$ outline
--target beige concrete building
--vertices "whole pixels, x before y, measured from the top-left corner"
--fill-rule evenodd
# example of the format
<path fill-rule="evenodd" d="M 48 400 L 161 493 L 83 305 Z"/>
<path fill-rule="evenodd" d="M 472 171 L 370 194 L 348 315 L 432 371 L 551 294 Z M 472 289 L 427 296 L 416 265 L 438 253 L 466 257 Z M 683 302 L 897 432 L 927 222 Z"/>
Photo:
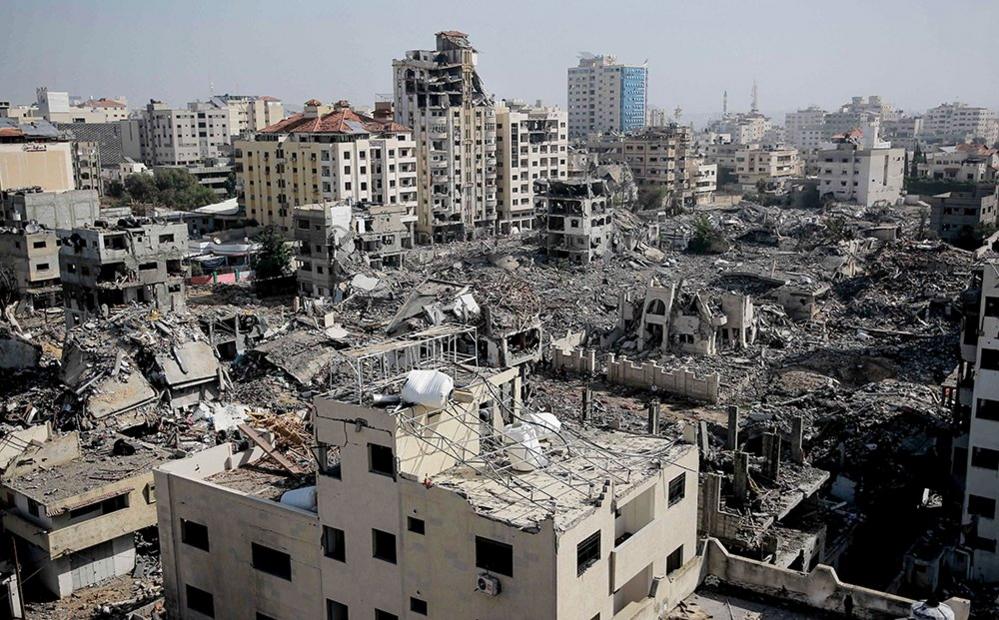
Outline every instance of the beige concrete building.
<path fill-rule="evenodd" d="M 591 150 L 598 153 L 603 160 L 627 164 L 633 173 L 636 183 L 641 187 L 662 189 L 682 201 L 689 201 L 693 195 L 701 161 L 695 161 L 692 149 L 692 132 L 689 127 L 672 124 L 664 127 L 650 127 L 635 133 L 624 135 L 602 135 L 587 143 Z"/>
<path fill-rule="evenodd" d="M 743 190 L 755 190 L 758 183 L 762 181 L 767 184 L 780 184 L 789 179 L 800 176 L 803 171 L 803 163 L 799 158 L 797 149 L 791 148 L 762 148 L 757 145 L 751 145 L 737 151 L 735 155 L 735 167 L 734 171 Z"/>
<path fill-rule="evenodd" d="M 172 457 L 168 451 L 125 437 L 109 438 L 93 452 L 83 452 L 76 432 L 58 437 L 51 435 L 45 441 L 31 444 L 9 464 L 0 480 L 0 484 L 9 507 L 3 515 L 3 526 L 16 540 L 22 569 L 37 577 L 47 590 L 61 598 L 79 589 L 112 577 L 130 574 L 135 564 L 134 532 L 156 525 L 156 492 L 152 469 Z"/>
<path fill-rule="evenodd" d="M 12 270 L 20 297 L 35 308 L 54 306 L 61 291 L 59 276 L 59 242 L 55 231 L 31 224 L 21 227 L 10 227 L 0 228 L 0 264 Z"/>
<path fill-rule="evenodd" d="M 817 153 L 819 197 L 831 196 L 836 200 L 870 206 L 877 204 L 895 204 L 901 196 L 903 182 L 905 149 L 891 148 L 889 143 L 878 140 L 876 127 L 869 126 L 866 133 L 856 130 L 834 139 L 834 148 L 821 150 Z"/>
<path fill-rule="evenodd" d="M 999 150 L 981 145 L 963 143 L 953 146 L 943 146 L 925 153 L 926 161 L 917 163 L 917 172 L 920 177 L 938 180 L 946 180 L 967 183 L 980 183 L 995 182 L 999 174 Z"/>
<path fill-rule="evenodd" d="M 825 139 L 824 132 L 825 118 L 828 112 L 817 106 L 810 106 L 807 108 L 787 113 L 785 117 L 785 137 L 788 144 L 803 151 L 819 149 Z"/>
<path fill-rule="evenodd" d="M 393 60 L 395 117 L 398 123 L 412 128 L 416 139 L 419 187 L 418 219 L 417 230 L 422 240 L 447 241 L 494 233 L 498 215 L 495 105 L 492 96 L 487 93 L 476 70 L 477 52 L 471 45 L 466 34 L 455 31 L 437 32 L 435 50 L 408 50 L 405 58 Z"/>
<path fill-rule="evenodd" d="M 729 114 L 709 125 L 708 130 L 715 133 L 729 135 L 731 143 L 743 145 L 763 144 L 773 126 L 771 119 L 758 112 L 754 112 Z"/>
<path fill-rule="evenodd" d="M 151 166 L 189 166 L 198 164 L 207 159 L 214 159 L 228 156 L 231 152 L 230 125 L 230 112 L 228 108 L 222 109 L 203 102 L 192 102 L 187 109 L 174 109 L 159 101 L 150 101 L 145 110 L 142 121 L 142 150 L 144 163 Z"/>
<path fill-rule="evenodd" d="M 986 107 L 975 107 L 959 102 L 942 104 L 927 111 L 923 119 L 923 136 L 927 139 L 948 144 L 967 142 L 977 142 L 991 147 L 999 143 L 999 123 L 994 112 Z"/>
<path fill-rule="evenodd" d="M 568 68 L 568 116 L 570 140 L 584 140 L 597 133 L 618 132 L 626 133 L 638 130 L 646 126 L 647 90 L 648 71 L 646 65 L 622 65 L 611 55 L 597 55 L 582 53 L 577 67 Z"/>
<path fill-rule="evenodd" d="M 75 189 L 72 145 L 47 121 L 20 122 L 16 119 L 0 119 L 0 191 L 36 187 L 40 187 L 43 191 L 60 192 Z"/>
<path fill-rule="evenodd" d="M 99 142 L 72 141 L 72 153 L 74 176 L 74 184 L 76 189 L 97 191 L 99 195 L 103 195 L 102 161 Z"/>
<path fill-rule="evenodd" d="M 229 95 L 212 96 L 204 105 L 229 112 L 228 129 L 231 136 L 245 136 L 250 133 L 259 131 L 282 120 L 284 116 L 283 103 L 277 98 L 265 96 Z"/>
<path fill-rule="evenodd" d="M 275 226 L 289 237 L 293 235 L 292 223 L 294 207 L 325 202 L 351 201 L 403 206 L 414 212 L 417 205 L 417 151 L 411 130 L 392 121 L 384 107 L 373 117 L 357 113 L 343 100 L 331 106 L 310 99 L 304 111 L 256 133 L 250 140 L 236 142 L 237 175 L 242 188 L 247 217 L 265 226 Z"/>
<path fill-rule="evenodd" d="M 545 245 L 548 256 L 553 259 L 565 260 L 577 264 L 587 264 L 608 253 L 613 229 L 613 208 L 606 182 L 602 180 L 597 180 L 588 177 L 546 182 L 544 190 L 539 193 L 539 209 L 545 220 Z"/>
<path fill-rule="evenodd" d="M 496 119 L 498 176 L 497 191 L 499 206 L 499 219 L 498 232 L 505 235 L 513 232 L 533 229 L 535 220 L 534 195 L 535 180 L 544 179 L 566 179 L 568 174 L 567 113 L 556 107 L 530 106 L 522 102 L 504 101 L 496 106 Z"/>
<path fill-rule="evenodd" d="M 512 369 L 480 377 L 458 373 L 458 387 L 444 408 L 418 406 L 384 410 L 319 397 L 316 401 L 315 437 L 319 471 L 315 478 L 314 501 L 292 505 L 288 497 L 279 502 L 287 477 L 252 474 L 246 469 L 261 453 L 232 454 L 228 444 L 160 468 L 156 473 L 166 604 L 173 617 L 185 619 L 302 618 L 427 618 L 650 618 L 675 605 L 695 588 L 699 577 L 696 549 L 697 448 L 676 438 L 562 427 L 558 434 L 520 420 L 519 370 Z M 544 435 L 528 442 L 538 449 L 523 451 L 522 433 Z"/>
<path fill-rule="evenodd" d="M 930 205 L 930 226 L 939 238 L 951 242 L 961 240 L 971 240 L 993 230 L 999 218 L 999 186 L 983 183 L 971 189 L 959 191 L 951 191 L 924 198 Z"/>
<path fill-rule="evenodd" d="M 71 120 L 59 122 L 86 123 L 109 123 L 128 120 L 129 114 L 126 100 L 103 98 L 91 99 L 72 107 L 70 114 Z"/>

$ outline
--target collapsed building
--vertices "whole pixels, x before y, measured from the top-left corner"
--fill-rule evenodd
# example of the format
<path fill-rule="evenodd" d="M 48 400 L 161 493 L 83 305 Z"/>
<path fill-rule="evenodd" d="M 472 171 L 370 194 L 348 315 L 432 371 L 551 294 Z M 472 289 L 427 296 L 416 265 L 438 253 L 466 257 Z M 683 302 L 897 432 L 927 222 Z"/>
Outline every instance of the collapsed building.
<path fill-rule="evenodd" d="M 146 305 L 162 313 L 181 312 L 185 307 L 185 276 L 187 271 L 182 261 L 187 250 L 188 233 L 185 224 L 162 224 L 146 220 L 122 220 L 116 225 L 97 225 L 75 229 L 63 242 L 59 255 L 67 327 L 78 325 L 92 317 L 108 317 L 111 308 L 136 303 Z"/>
<path fill-rule="evenodd" d="M 0 228 L 0 261 L 9 271 L 19 296 L 33 308 L 43 308 L 57 306 L 59 302 L 61 289 L 59 275 L 59 241 L 55 231 L 29 223 L 21 227 L 10 227 Z"/>
<path fill-rule="evenodd" d="M 716 355 L 720 343 L 740 350 L 755 342 L 758 324 L 750 296 L 731 293 L 723 294 L 717 303 L 698 293 L 684 293 L 682 285 L 673 284 L 661 286 L 653 282 L 645 290 L 644 300 L 636 304 L 627 292 L 620 298 L 618 336 L 637 333 L 637 350 L 657 349 L 704 355 Z"/>
<path fill-rule="evenodd" d="M 546 250 L 549 257 L 579 264 L 587 264 L 607 254 L 611 236 L 613 207 L 609 203 L 606 182 L 585 178 L 561 181 L 549 180 L 542 184 L 543 188 L 539 194 L 540 211 L 545 221 L 544 233 L 546 241 Z"/>

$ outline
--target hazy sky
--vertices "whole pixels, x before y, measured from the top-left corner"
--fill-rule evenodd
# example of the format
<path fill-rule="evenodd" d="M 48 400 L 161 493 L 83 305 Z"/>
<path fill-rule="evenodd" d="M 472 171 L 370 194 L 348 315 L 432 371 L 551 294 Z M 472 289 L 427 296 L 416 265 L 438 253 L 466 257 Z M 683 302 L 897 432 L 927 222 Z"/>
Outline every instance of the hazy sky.
<path fill-rule="evenodd" d="M 391 62 L 407 50 L 433 48 L 435 31 L 450 29 L 466 31 L 480 54 L 480 72 L 487 88 L 499 98 L 539 99 L 565 105 L 566 69 L 576 63 L 579 51 L 615 54 L 623 63 L 649 62 L 649 105 L 683 108 L 688 119 L 721 111 L 722 90 L 728 89 L 730 110 L 748 109 L 753 78 L 758 81 L 762 110 L 776 114 L 815 103 L 830 108 L 860 94 L 880 94 L 901 109 L 923 110 L 947 99 L 999 108 L 999 1 L 844 0 L 632 1 L 625 0 L 441 1 L 434 0 L 286 1 L 101 1 L 11 0 L 0 11 L 0 99 L 29 103 L 38 84 L 84 96 L 126 96 L 136 108 L 152 97 L 178 105 L 216 93 L 270 94 L 297 108 L 310 97 L 367 104 L 392 89 Z"/>

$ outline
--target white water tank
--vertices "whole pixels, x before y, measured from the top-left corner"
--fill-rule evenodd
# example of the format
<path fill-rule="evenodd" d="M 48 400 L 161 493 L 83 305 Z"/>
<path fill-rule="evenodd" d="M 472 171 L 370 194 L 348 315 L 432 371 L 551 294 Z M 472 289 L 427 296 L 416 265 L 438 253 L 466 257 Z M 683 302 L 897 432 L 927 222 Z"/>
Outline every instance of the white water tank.
<path fill-rule="evenodd" d="M 915 620 L 955 620 L 955 613 L 950 607 L 942 603 L 933 603 L 926 601 L 921 601 L 912 604 L 909 618 Z"/>
<path fill-rule="evenodd" d="M 506 427 L 503 432 L 509 445 L 507 452 L 514 470 L 522 472 L 532 471 L 537 468 L 547 465 L 547 459 L 544 455 L 537 432 L 534 426 L 526 424 L 515 424 Z"/>

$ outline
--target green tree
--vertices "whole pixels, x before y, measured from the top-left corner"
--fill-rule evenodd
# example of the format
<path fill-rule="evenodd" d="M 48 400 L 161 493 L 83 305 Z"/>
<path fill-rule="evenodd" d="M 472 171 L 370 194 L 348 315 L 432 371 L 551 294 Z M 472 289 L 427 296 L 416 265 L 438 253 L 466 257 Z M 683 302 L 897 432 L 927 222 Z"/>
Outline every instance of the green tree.
<path fill-rule="evenodd" d="M 177 168 L 156 168 L 153 173 L 136 173 L 126 177 L 122 190 L 119 195 L 109 194 L 122 200 L 132 202 L 158 205 L 180 210 L 189 210 L 213 203 L 217 198 L 212 190 L 199 184 L 197 178 L 186 170 Z"/>
<path fill-rule="evenodd" d="M 256 260 L 255 269 L 257 277 L 263 279 L 282 276 L 288 273 L 291 267 L 291 252 L 283 237 L 272 225 L 263 230 L 257 238 L 261 248 Z"/>
<path fill-rule="evenodd" d="M 729 245 L 719 229 L 718 230 L 706 215 L 701 215 L 693 222 L 694 230 L 687 248 L 689 252 L 701 254 L 715 254 L 722 253 L 728 250 Z"/>

